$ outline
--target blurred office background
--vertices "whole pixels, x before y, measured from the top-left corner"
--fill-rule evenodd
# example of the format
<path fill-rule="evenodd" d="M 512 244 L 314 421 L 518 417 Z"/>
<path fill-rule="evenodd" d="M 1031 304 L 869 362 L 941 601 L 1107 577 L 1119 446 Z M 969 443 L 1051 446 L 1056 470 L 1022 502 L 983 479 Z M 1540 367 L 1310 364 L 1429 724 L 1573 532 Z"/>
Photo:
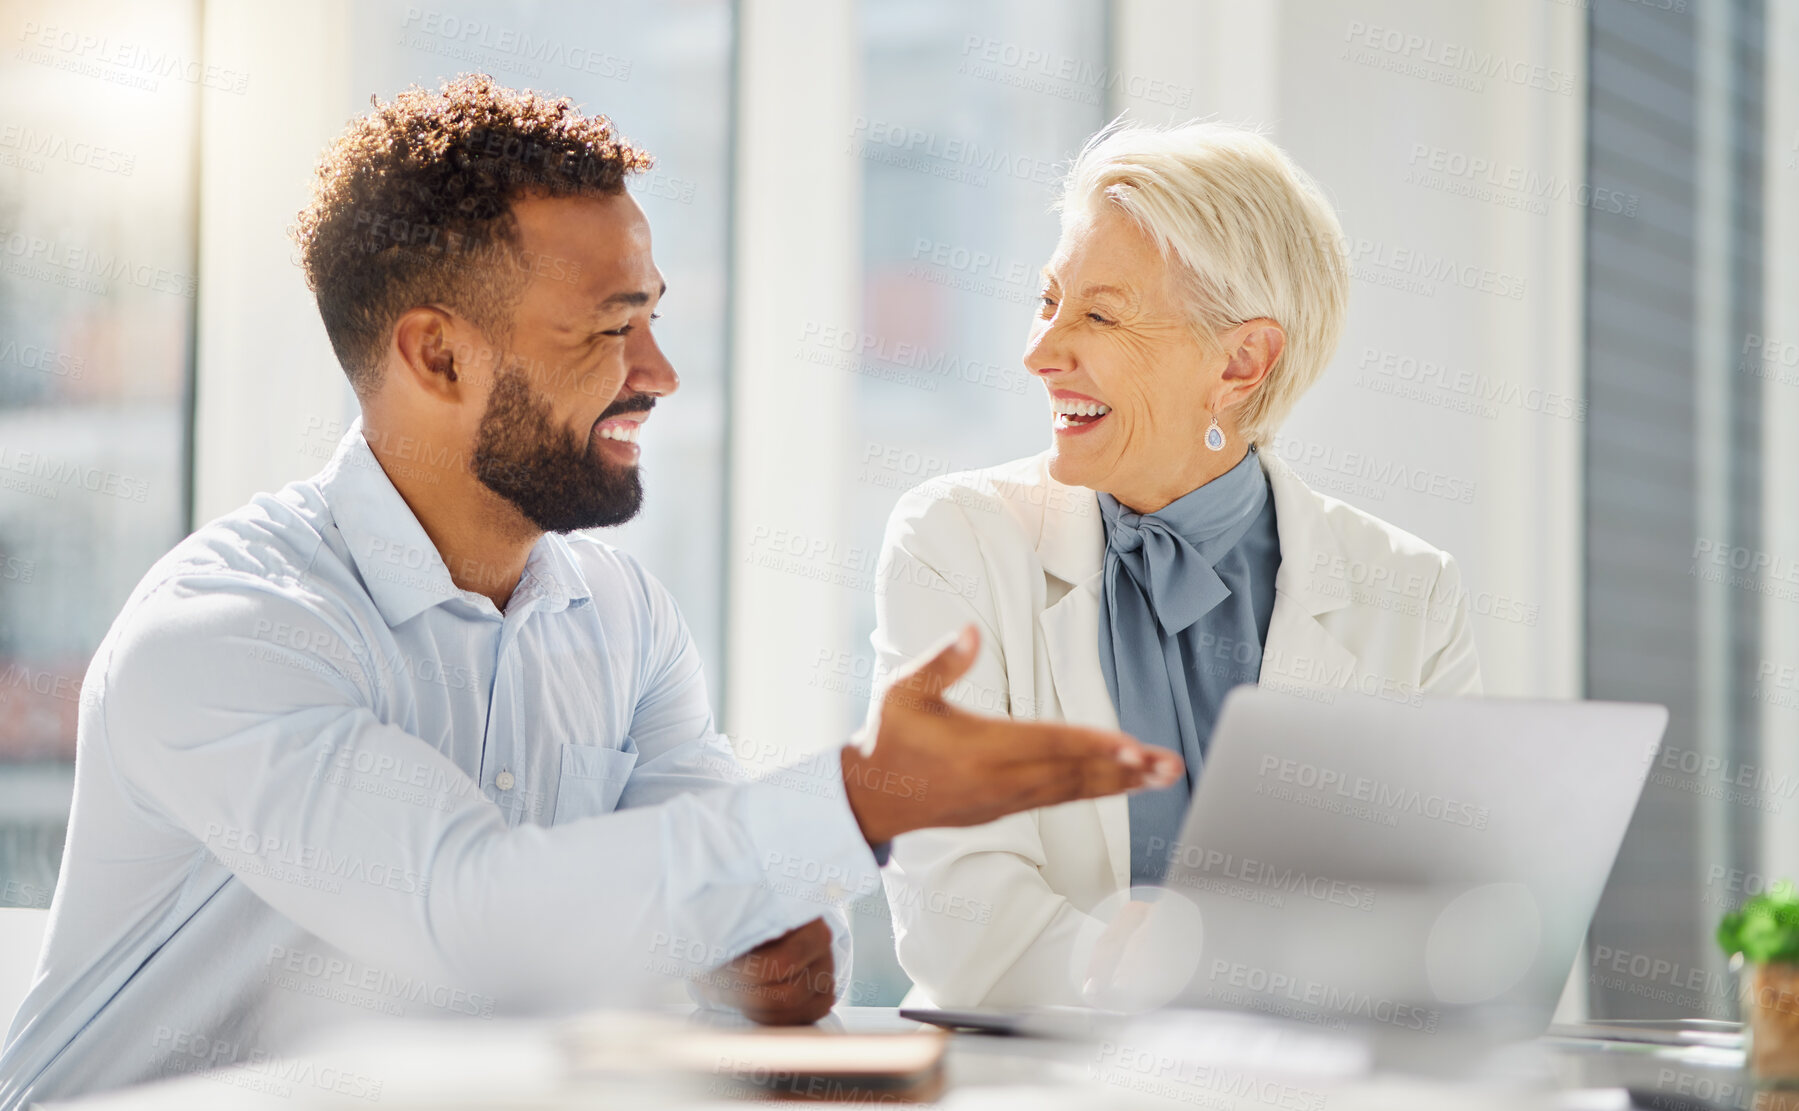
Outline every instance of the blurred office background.
<path fill-rule="evenodd" d="M 1205 116 L 1261 126 L 1319 180 L 1337 206 L 1355 266 L 1351 318 L 1334 366 L 1272 446 L 1315 485 L 1456 553 L 1468 578 L 1488 690 L 1497 695 L 1660 700 L 1674 720 L 1567 998 L 1601 1017 L 1733 1016 L 1733 989 L 1709 935 L 1721 912 L 1799 864 L 1799 3 L 1783 0 L 1017 0 L 333 1 L 277 6 L 233 0 L 0 0 L 0 900 L 0 904 L 47 905 L 61 851 L 81 675 L 113 616 L 144 569 L 195 525 L 320 467 L 354 414 L 286 237 L 321 146 L 375 96 L 467 71 L 573 98 L 658 154 L 658 169 L 637 183 L 670 287 L 659 332 L 684 381 L 646 438 L 647 512 L 617 535 L 674 590 L 707 657 L 719 719 L 750 763 L 784 762 L 841 739 L 859 723 L 873 676 L 868 639 L 882 523 L 900 492 L 940 474 L 1035 453 L 1047 443 L 1047 406 L 1018 363 L 1042 264 L 1054 243 L 1057 174 L 1087 136 L 1119 112 L 1158 122 Z M 854 1002 L 891 1002 L 903 992 L 879 898 L 861 905 Z"/>

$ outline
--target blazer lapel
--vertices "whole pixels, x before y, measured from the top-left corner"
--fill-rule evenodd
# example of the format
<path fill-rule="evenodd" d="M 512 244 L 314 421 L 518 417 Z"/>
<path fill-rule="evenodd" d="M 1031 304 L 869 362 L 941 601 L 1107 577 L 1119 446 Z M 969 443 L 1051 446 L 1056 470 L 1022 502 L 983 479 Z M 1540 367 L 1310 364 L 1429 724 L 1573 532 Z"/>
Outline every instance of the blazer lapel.
<path fill-rule="evenodd" d="M 1262 660 L 1259 684 L 1276 689 L 1299 686 L 1341 688 L 1349 685 L 1358 662 L 1355 654 L 1342 644 L 1317 618 L 1349 604 L 1347 560 L 1340 540 L 1325 518 L 1317 496 L 1278 457 L 1259 452 L 1275 502 L 1280 558 L 1276 581 L 1276 598 Z"/>
<path fill-rule="evenodd" d="M 1117 730 L 1118 721 L 1099 661 L 1098 647 L 1100 607 L 1099 603 L 1100 575 L 1095 574 L 1043 611 L 1039 618 L 1057 697 L 1065 721 L 1097 728 Z"/>
<path fill-rule="evenodd" d="M 1037 552 L 1047 574 L 1069 586 L 1065 594 L 1039 614 L 1039 625 L 1056 697 L 1063 719 L 1073 724 L 1111 730 L 1120 726 L 1099 662 L 1099 627 L 1104 548 L 1104 535 L 1096 498 L 1091 490 L 1062 486 L 1048 475 L 1046 465 L 1041 477 L 1048 495 L 1040 499 L 1044 506 Z M 1094 801 L 1114 882 L 1123 887 L 1129 877 L 1129 816 L 1125 795 L 1114 795 Z"/>
<path fill-rule="evenodd" d="M 1098 651 L 1101 575 L 1097 572 L 1042 612 L 1039 621 L 1056 695 L 1064 720 L 1074 724 L 1109 730 L 1119 729 L 1118 719 L 1101 668 Z M 1121 793 L 1093 800 L 1115 885 L 1122 886 L 1129 880 L 1130 844 L 1128 803 Z"/>
<path fill-rule="evenodd" d="M 1277 585 L 1276 600 L 1263 653 L 1258 684 L 1276 690 L 1297 687 L 1348 687 L 1353 675 L 1358 658 L 1337 640 L 1319 621 L 1306 602 L 1280 590 Z"/>

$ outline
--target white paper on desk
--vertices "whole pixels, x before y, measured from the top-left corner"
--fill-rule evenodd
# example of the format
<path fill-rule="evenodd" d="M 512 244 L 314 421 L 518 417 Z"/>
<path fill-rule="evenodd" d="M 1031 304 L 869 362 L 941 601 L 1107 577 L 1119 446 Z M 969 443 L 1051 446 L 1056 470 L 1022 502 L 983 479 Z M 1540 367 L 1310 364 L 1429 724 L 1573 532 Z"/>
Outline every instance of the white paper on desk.
<path fill-rule="evenodd" d="M 259 1059 L 116 1090 L 54 1106 L 89 1111 L 299 1111 L 309 1108 L 418 1108 L 491 1107 L 550 1100 L 562 1088 L 566 1064 L 548 1025 L 515 1019 L 476 1023 L 379 1021 L 348 1027 L 283 1056 Z"/>
<path fill-rule="evenodd" d="M 1169 1010 L 1127 1022 L 1105 1041 L 1163 1055 L 1193 1065 L 1226 1065 L 1243 1071 L 1336 1080 L 1367 1075 L 1372 1065 L 1372 1050 L 1363 1040 L 1350 1034 L 1306 1029 L 1274 1020 L 1221 1012 Z"/>

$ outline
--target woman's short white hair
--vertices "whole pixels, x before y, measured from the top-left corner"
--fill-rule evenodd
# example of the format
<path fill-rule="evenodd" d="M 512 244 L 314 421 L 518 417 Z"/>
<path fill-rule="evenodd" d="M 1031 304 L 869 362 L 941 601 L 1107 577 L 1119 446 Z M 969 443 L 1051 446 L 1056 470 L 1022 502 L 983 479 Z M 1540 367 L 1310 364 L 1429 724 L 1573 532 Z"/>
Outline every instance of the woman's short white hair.
<path fill-rule="evenodd" d="M 1334 212 L 1312 179 L 1272 142 L 1252 131 L 1211 121 L 1157 127 L 1114 123 L 1088 141 L 1070 172 L 1060 204 L 1063 230 L 1104 202 L 1115 203 L 1144 229 L 1176 268 L 1202 342 L 1216 346 L 1218 334 L 1250 319 L 1273 318 L 1285 330 L 1286 345 L 1260 388 L 1241 407 L 1235 420 L 1240 433 L 1254 443 L 1270 437 L 1303 393 L 1318 379 L 1335 350 L 1346 314 L 1349 277 L 1341 230 Z"/>

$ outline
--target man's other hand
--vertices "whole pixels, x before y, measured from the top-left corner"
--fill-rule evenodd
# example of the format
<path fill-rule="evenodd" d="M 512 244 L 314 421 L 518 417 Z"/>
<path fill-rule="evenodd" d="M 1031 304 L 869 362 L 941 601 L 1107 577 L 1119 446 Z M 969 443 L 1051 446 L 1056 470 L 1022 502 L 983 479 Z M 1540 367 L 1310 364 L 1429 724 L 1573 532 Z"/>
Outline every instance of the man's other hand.
<path fill-rule="evenodd" d="M 867 753 L 852 745 L 842 749 L 842 766 L 850 805 L 869 844 L 877 845 L 916 828 L 979 825 L 1014 812 L 1142 788 L 1166 787 L 1185 772 L 1177 753 L 1140 742 L 1122 733 L 1049 722 L 1033 722 L 977 715 L 945 701 L 943 691 L 968 672 L 977 657 L 979 633 L 968 625 L 951 644 L 896 678 L 881 699 L 874 745 Z"/>
<path fill-rule="evenodd" d="M 742 1012 L 747 1018 L 765 1025 L 800 1025 L 814 1023 L 826 1015 L 835 1003 L 834 961 L 831 930 L 821 917 L 749 951 L 716 970 L 701 983 L 700 993 L 714 1004 Z"/>

